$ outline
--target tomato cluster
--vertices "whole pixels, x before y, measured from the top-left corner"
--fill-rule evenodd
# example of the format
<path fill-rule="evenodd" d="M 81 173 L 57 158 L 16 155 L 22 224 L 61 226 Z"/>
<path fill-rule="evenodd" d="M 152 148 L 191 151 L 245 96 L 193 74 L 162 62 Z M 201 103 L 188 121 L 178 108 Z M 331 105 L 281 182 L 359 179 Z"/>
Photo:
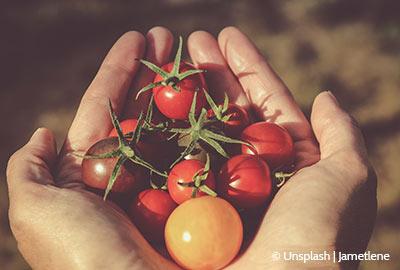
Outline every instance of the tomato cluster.
<path fill-rule="evenodd" d="M 196 69 L 188 63 L 181 61 L 182 39 L 180 38 L 178 50 L 174 62 L 159 67 L 145 60 L 139 60 L 146 66 L 156 73 L 153 82 L 138 91 L 138 95 L 151 91 L 151 97 L 147 110 L 135 119 L 127 119 L 119 122 L 110 103 L 109 109 L 114 129 L 110 131 L 109 136 L 97 142 L 87 150 L 82 163 L 82 177 L 85 184 L 91 189 L 104 191 L 104 200 L 109 194 L 112 200 L 114 196 L 123 195 L 128 198 L 128 204 L 121 204 L 146 239 L 154 245 L 165 245 L 172 259 L 182 267 L 190 269 L 219 269 L 230 263 L 235 257 L 254 228 L 249 232 L 247 224 L 255 222 L 253 212 L 262 213 L 266 208 L 282 179 L 290 175 L 278 170 L 290 168 L 294 161 L 294 150 L 292 138 L 284 127 L 268 122 L 251 122 L 249 111 L 229 101 L 226 95 L 222 103 L 215 102 L 208 93 L 207 85 L 201 70 Z M 263 215 L 257 214 L 258 220 Z"/>

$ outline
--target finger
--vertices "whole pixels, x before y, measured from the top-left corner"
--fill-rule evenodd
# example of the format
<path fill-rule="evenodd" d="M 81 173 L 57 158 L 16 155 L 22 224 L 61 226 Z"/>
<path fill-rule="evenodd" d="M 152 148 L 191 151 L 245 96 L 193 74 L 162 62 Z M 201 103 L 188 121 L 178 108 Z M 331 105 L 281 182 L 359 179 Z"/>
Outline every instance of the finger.
<path fill-rule="evenodd" d="M 220 48 L 229 66 L 240 82 L 251 103 L 254 104 L 261 117 L 267 120 L 279 123 L 287 128 L 295 140 L 302 140 L 312 138 L 312 134 L 310 126 L 308 122 L 287 88 L 263 57 L 252 42 L 241 32 L 237 28 L 231 27 L 226 27 L 219 35 L 218 40 Z"/>
<path fill-rule="evenodd" d="M 167 63 L 169 59 L 173 43 L 173 34 L 166 28 L 157 26 L 148 31 L 146 38 L 146 57 L 145 59 L 159 66 L 161 66 Z M 152 82 L 156 74 L 146 67 L 142 65 L 139 70 L 137 78 L 134 83 L 128 96 L 127 103 L 125 107 L 124 118 L 137 117 L 141 110 L 144 110 L 147 106 L 151 92 L 144 93 L 139 97 L 138 101 L 134 102 L 135 97 L 138 90 Z"/>
<path fill-rule="evenodd" d="M 112 128 L 112 123 L 110 119 L 108 107 L 108 99 L 111 100 L 114 110 L 118 113 L 122 111 L 126 99 L 127 91 L 140 64 L 134 59 L 142 57 L 144 51 L 145 41 L 143 35 L 137 32 L 128 32 L 119 39 L 110 50 L 102 64 L 96 76 L 84 95 L 67 136 L 63 149 L 63 153 L 74 151 L 85 151 L 90 145 L 106 136 Z"/>
<path fill-rule="evenodd" d="M 367 156 L 364 140 L 361 132 L 357 125 L 356 121 L 346 112 L 341 108 L 332 93 L 327 91 L 321 93 L 316 97 L 312 108 L 311 119 L 312 126 L 316 137 L 320 144 L 321 160 L 341 152 L 347 155 L 355 154 L 362 158 L 366 158 Z"/>
<path fill-rule="evenodd" d="M 51 171 L 56 159 L 57 153 L 56 142 L 52 133 L 50 130 L 43 128 L 39 128 L 32 136 L 28 143 L 14 154 L 13 154 L 8 163 L 7 170 L 7 180 L 10 197 L 17 193 L 29 191 L 34 184 L 39 184 L 43 185 L 50 184 L 54 184 Z"/>
<path fill-rule="evenodd" d="M 224 93 L 227 93 L 230 101 L 246 108 L 249 104 L 247 97 L 239 83 L 229 68 L 219 48 L 218 43 L 212 35 L 204 31 L 196 31 L 189 36 L 188 41 L 188 48 L 190 56 L 193 62 L 198 68 L 208 70 L 205 74 L 209 90 L 213 97 L 220 102 L 223 101 Z"/>

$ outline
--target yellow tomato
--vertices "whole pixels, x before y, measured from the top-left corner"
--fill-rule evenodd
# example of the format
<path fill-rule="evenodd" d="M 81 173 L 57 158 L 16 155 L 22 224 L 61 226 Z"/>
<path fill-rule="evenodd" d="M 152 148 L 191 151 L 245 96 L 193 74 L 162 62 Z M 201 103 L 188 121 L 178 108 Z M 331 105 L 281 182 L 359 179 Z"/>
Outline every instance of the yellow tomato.
<path fill-rule="evenodd" d="M 167 248 L 172 258 L 181 266 L 187 269 L 201 269 L 208 270 L 221 269 L 232 261 L 239 251 L 243 237 L 243 226 L 239 215 L 235 209 L 226 201 L 222 199 L 209 196 L 204 196 L 186 201 L 175 209 L 170 216 L 165 227 L 165 239 Z"/>

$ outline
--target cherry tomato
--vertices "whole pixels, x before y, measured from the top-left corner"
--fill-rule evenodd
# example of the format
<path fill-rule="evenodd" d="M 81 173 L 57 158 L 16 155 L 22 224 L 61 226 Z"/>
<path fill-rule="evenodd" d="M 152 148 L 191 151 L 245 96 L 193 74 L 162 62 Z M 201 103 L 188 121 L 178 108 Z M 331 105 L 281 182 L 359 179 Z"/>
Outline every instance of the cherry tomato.
<path fill-rule="evenodd" d="M 240 106 L 232 103 L 229 103 L 228 108 L 225 114 L 230 116 L 229 120 L 224 123 L 223 126 L 224 133 L 229 136 L 235 138 L 239 137 L 244 128 L 246 128 L 250 123 L 250 119 L 248 114 L 247 111 Z M 212 118 L 215 114 L 211 108 L 208 112 L 208 116 Z"/>
<path fill-rule="evenodd" d="M 253 145 L 254 149 L 242 144 L 242 154 L 257 154 L 266 161 L 272 170 L 290 165 L 294 162 L 294 149 L 293 140 L 286 129 L 276 124 L 268 122 L 258 122 L 249 126 L 242 132 L 241 139 L 248 142 Z"/>
<path fill-rule="evenodd" d="M 193 190 L 196 187 L 188 187 L 180 185 L 179 183 L 193 183 L 196 173 L 202 172 L 205 166 L 204 162 L 194 159 L 189 160 L 184 160 L 175 165 L 170 172 L 168 176 L 167 183 L 168 190 L 172 198 L 176 203 L 180 204 L 187 200 L 191 199 Z M 211 189 L 215 190 L 215 180 L 214 175 L 211 170 L 210 170 L 206 179 L 201 183 L 206 185 Z M 195 197 L 203 196 L 207 194 L 197 189 L 195 195 Z"/>
<path fill-rule="evenodd" d="M 150 189 L 146 189 L 140 193 L 131 205 L 129 210 L 129 214 L 133 221 L 144 236 L 148 240 L 151 242 L 159 243 L 164 240 L 164 232 L 167 219 L 172 212 L 177 206 L 168 193 L 162 190 Z"/>
<path fill-rule="evenodd" d="M 136 128 L 138 122 L 137 119 L 127 119 L 120 122 L 120 126 L 123 134 L 126 134 L 134 131 Z M 109 134 L 109 137 L 116 137 L 118 136 L 117 132 L 115 128 L 113 128 Z"/>
<path fill-rule="evenodd" d="M 208 196 L 192 199 L 180 205 L 172 212 L 167 222 L 165 230 L 165 240 L 168 251 L 172 258 L 181 266 L 186 269 L 221 269 L 230 263 L 238 253 L 243 239 L 243 228 L 241 220 L 236 210 L 226 201 L 220 198 Z"/>
<path fill-rule="evenodd" d="M 202 108 L 206 106 L 207 102 L 204 93 L 202 89 L 206 89 L 206 85 L 204 77 L 201 73 L 198 73 L 187 77 L 181 81 L 179 81 L 175 84 L 179 87 L 180 91 L 177 91 L 170 86 L 158 86 L 153 89 L 154 100 L 160 112 L 170 119 L 178 119 L 183 120 L 187 119 L 194 96 L 195 91 L 197 91 L 196 106 L 196 113 L 200 112 Z M 194 68 L 191 65 L 181 61 L 179 72 L 183 72 Z M 162 69 L 169 72 L 173 69 L 173 63 L 168 64 L 163 66 Z M 164 80 L 158 73 L 153 82 L 158 82 Z"/>
<path fill-rule="evenodd" d="M 110 176 L 117 162 L 117 158 L 105 158 L 101 159 L 83 159 L 82 166 L 82 177 L 85 184 L 91 187 L 103 190 L 105 190 L 108 184 Z M 139 188 L 143 185 L 144 169 L 136 165 L 129 161 L 126 161 L 121 167 L 120 172 L 112 188 L 112 192 L 129 192 L 137 188 Z M 117 149 L 119 145 L 117 137 L 110 137 L 98 141 L 87 150 L 86 155 L 95 155 L 104 154 Z"/>
<path fill-rule="evenodd" d="M 237 155 L 228 160 L 222 167 L 219 174 L 217 185 L 218 194 L 223 198 L 227 200 L 235 206 L 239 208 L 253 208 L 265 204 L 272 194 L 272 181 L 269 168 L 265 161 L 254 155 Z"/>

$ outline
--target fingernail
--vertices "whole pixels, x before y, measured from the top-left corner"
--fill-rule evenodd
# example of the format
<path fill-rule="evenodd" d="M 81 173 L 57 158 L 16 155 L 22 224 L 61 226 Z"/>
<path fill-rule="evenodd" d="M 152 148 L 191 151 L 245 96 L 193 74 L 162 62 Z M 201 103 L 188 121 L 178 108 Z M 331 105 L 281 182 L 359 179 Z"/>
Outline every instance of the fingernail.
<path fill-rule="evenodd" d="M 339 103 L 337 99 L 331 91 L 326 91 L 326 92 L 331 98 L 335 103 L 335 104 L 339 106 Z"/>

